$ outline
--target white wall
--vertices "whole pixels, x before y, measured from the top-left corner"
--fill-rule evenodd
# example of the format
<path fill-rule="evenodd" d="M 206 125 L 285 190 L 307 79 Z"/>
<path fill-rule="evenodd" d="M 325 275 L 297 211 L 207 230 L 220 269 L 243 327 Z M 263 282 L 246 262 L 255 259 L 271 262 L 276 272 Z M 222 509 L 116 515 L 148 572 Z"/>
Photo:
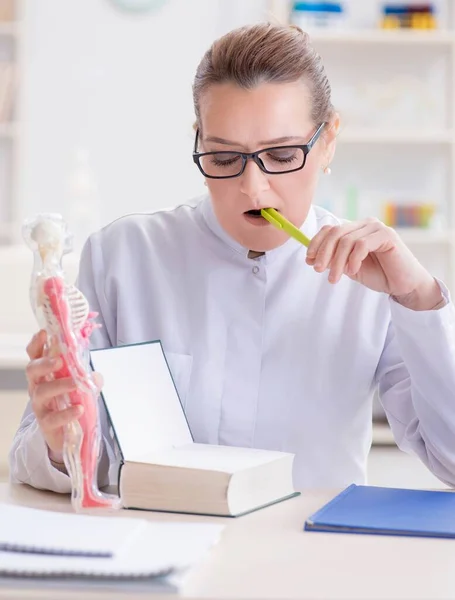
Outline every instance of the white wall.
<path fill-rule="evenodd" d="M 191 157 L 193 138 L 192 124 L 194 120 L 191 86 L 197 64 L 214 39 L 233 27 L 263 18 L 266 0 L 169 0 L 161 11 L 141 16 L 121 13 L 107 0 L 23 0 L 23 37 L 20 60 L 22 66 L 20 104 L 21 133 L 18 171 L 19 187 L 18 224 L 38 212 L 57 211 L 70 218 L 70 227 L 74 232 L 74 224 L 69 207 L 71 201 L 70 184 L 77 147 L 81 146 L 90 152 L 90 167 L 97 187 L 99 226 L 127 212 L 154 210 L 184 201 L 204 191 L 202 179 Z M 0 280 L 7 283 L 9 293 L 0 299 L 0 363 L 2 354 L 2 335 L 31 334 L 37 327 L 30 308 L 28 290 L 32 266 L 32 255 L 21 239 L 18 225 L 18 247 L 0 248 Z M 74 279 L 77 269 L 77 253 L 63 259 L 69 278 Z"/>
<path fill-rule="evenodd" d="M 235 26 L 263 18 L 266 1 L 260 0 L 170 0 L 156 13 L 134 15 L 121 12 L 108 0 L 25 0 L 21 119 L 23 124 L 20 156 L 19 219 L 44 210 L 57 211 L 67 215 L 71 197 L 69 182 L 74 168 L 76 150 L 79 146 L 89 151 L 91 167 L 97 187 L 101 224 L 130 211 L 146 211 L 175 204 L 195 196 L 204 190 L 201 177 L 191 158 L 194 116 L 192 103 L 191 86 L 196 67 L 204 52 L 216 37 Z"/>

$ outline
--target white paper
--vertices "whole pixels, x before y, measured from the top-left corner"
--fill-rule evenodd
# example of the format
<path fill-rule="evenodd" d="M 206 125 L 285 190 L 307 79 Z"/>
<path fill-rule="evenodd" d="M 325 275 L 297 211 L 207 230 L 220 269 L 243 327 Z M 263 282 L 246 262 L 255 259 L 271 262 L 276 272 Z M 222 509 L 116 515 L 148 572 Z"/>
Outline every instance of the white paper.
<path fill-rule="evenodd" d="M 94 369 L 102 374 L 104 379 L 103 396 L 125 460 L 133 461 L 146 454 L 157 450 L 192 443 L 192 437 L 160 343 L 152 342 L 146 344 L 142 344 L 92 351 L 91 358 Z"/>
<path fill-rule="evenodd" d="M 238 471 L 256 467 L 284 457 L 285 453 L 274 451 L 250 448 L 192 443 L 187 445 L 149 454 L 141 458 L 144 462 L 175 467 L 192 468 L 201 470 L 220 471 L 233 474 Z"/>
<path fill-rule="evenodd" d="M 141 530 L 147 522 L 141 519 L 123 518 L 111 518 L 107 515 L 103 516 L 80 515 L 71 513 L 63 513 L 29 508 L 5 504 L 0 504 L 0 549 L 32 550 L 44 552 L 91 554 L 118 554 Z"/>

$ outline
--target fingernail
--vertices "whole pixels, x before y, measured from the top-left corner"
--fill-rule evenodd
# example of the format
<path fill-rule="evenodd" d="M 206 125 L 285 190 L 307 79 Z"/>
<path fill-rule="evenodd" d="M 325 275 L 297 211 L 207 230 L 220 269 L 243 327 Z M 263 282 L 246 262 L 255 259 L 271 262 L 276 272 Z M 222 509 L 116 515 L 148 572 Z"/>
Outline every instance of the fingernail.
<path fill-rule="evenodd" d="M 50 358 L 51 364 L 56 371 L 62 367 L 62 361 L 60 357 L 56 357 L 51 359 Z"/>

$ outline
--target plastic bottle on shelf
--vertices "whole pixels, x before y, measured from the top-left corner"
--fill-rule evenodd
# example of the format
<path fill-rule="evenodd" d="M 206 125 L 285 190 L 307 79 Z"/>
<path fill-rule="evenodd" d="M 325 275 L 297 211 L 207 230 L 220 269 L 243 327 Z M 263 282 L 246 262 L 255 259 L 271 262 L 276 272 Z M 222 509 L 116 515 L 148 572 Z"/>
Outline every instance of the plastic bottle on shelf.
<path fill-rule="evenodd" d="M 74 166 L 69 181 L 69 195 L 67 209 L 68 219 L 73 235 L 73 246 L 75 251 L 80 251 L 89 235 L 99 228 L 98 199 L 98 194 L 97 187 L 90 163 L 90 155 L 87 149 L 79 147 L 75 149 L 74 162 Z"/>
<path fill-rule="evenodd" d="M 356 221 L 358 218 L 358 191 L 357 187 L 352 184 L 348 186 L 346 193 L 346 199 L 345 216 L 348 220 L 352 221 Z"/>
<path fill-rule="evenodd" d="M 406 29 L 434 29 L 438 26 L 435 14 L 436 9 L 434 3 L 401 3 L 390 2 L 382 4 L 382 10 L 381 27 L 385 29 L 405 28 Z"/>
<path fill-rule="evenodd" d="M 400 19 L 394 15 L 387 15 L 382 18 L 381 23 L 381 28 L 384 29 L 390 30 L 391 29 L 397 29 L 401 28 Z"/>
<path fill-rule="evenodd" d="M 309 2 L 294 2 L 291 14 L 291 22 L 305 31 L 311 31 L 323 29 L 338 30 L 345 27 L 346 19 L 345 7 L 343 2 Z"/>

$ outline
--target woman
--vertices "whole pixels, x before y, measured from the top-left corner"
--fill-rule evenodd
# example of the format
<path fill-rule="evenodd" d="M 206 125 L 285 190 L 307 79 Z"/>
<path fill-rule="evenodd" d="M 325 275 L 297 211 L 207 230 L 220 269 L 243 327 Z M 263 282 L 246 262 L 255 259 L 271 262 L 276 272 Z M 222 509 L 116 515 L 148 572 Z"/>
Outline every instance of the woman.
<path fill-rule="evenodd" d="M 104 326 L 92 339 L 96 347 L 161 339 L 195 440 L 199 442 L 282 450 L 296 453 L 294 479 L 296 488 L 346 485 L 364 482 L 371 437 L 372 396 L 377 386 L 397 443 L 402 449 L 414 451 L 441 481 L 455 484 L 455 312 L 446 288 L 421 265 L 394 231 L 376 220 L 345 222 L 311 204 L 320 173 L 328 173 L 334 150 L 338 119 L 331 102 L 330 87 L 320 60 L 305 34 L 296 28 L 260 24 L 233 31 L 214 43 L 198 67 L 194 84 L 196 126 L 194 159 L 206 181 L 209 193 L 195 204 L 147 215 L 132 215 L 114 222 L 90 238 L 81 258 L 79 285 Z M 27 348 L 31 360 L 27 370 L 31 399 L 9 455 L 13 480 L 66 493 L 71 487 L 62 462 L 62 426 L 78 416 L 75 408 L 53 412 L 51 398 L 72 389 L 72 381 L 42 382 L 57 366 L 43 356 L 43 333 L 39 333 Z M 270 225 L 258 212 L 265 207 L 274 207 L 312 239 L 308 250 Z M 101 483 L 107 482 L 109 463 L 113 477 L 117 461 L 103 410 L 104 455 L 99 471 Z"/>

